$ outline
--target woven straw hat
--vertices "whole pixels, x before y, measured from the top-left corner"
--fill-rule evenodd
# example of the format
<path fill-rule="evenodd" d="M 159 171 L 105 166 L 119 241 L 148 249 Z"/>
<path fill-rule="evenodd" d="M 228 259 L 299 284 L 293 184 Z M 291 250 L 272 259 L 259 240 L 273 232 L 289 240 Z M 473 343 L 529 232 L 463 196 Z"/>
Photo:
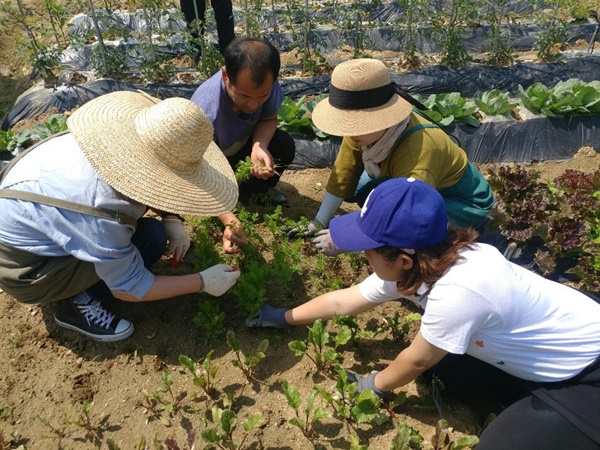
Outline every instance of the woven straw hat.
<path fill-rule="evenodd" d="M 395 86 L 391 81 L 387 68 L 381 61 L 370 59 L 357 59 L 344 62 L 336 66 L 331 77 L 329 98 L 323 100 L 317 104 L 312 114 L 313 124 L 326 133 L 338 136 L 359 136 L 387 129 L 405 120 L 410 114 L 413 106 L 396 94 Z"/>
<path fill-rule="evenodd" d="M 224 155 L 213 141 L 213 127 L 208 117 L 197 105 L 183 98 L 170 98 L 163 101 L 139 92 L 120 91 L 101 96 L 86 103 L 71 115 L 67 122 L 70 131 L 93 167 L 111 187 L 134 200 L 150 207 L 180 215 L 211 216 L 219 215 L 232 210 L 238 200 L 238 188 L 233 171 Z"/>

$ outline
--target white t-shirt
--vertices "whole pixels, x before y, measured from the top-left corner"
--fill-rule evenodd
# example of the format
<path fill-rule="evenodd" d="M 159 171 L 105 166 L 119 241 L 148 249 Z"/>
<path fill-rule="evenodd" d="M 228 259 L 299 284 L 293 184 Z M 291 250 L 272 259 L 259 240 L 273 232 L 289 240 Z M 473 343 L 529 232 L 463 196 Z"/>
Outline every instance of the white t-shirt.
<path fill-rule="evenodd" d="M 455 354 L 468 354 L 523 379 L 541 382 L 550 382 L 568 379 L 579 373 L 600 355 L 600 305 L 585 295 L 569 287 L 546 279 L 506 260 L 493 246 L 478 244 L 460 253 L 464 259 L 448 270 L 446 274 L 431 287 L 431 291 L 426 295 L 428 287 L 423 285 L 418 291 L 422 298 L 404 296 L 398 293 L 395 282 L 382 281 L 374 273 L 360 284 L 360 292 L 368 301 L 378 303 L 403 298 L 413 300 L 424 309 L 420 331 L 425 340 L 434 346 Z"/>

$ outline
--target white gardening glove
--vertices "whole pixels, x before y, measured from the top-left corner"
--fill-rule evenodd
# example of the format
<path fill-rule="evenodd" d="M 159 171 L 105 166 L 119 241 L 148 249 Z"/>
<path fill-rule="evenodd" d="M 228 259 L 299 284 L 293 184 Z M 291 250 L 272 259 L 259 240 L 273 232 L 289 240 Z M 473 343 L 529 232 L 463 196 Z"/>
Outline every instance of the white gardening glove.
<path fill-rule="evenodd" d="M 332 239 L 330 234 L 329 229 L 325 229 L 316 233 L 315 238 L 311 241 L 319 251 L 327 256 L 336 256 L 343 252 L 340 248 L 336 246 Z"/>
<path fill-rule="evenodd" d="M 175 266 L 179 264 L 189 249 L 191 243 L 190 238 L 185 229 L 181 220 L 174 217 L 172 218 L 163 218 L 162 221 L 166 231 L 168 242 L 168 246 L 165 253 L 168 254 L 173 254 L 172 265 Z"/>
<path fill-rule="evenodd" d="M 229 289 L 234 286 L 241 273 L 239 269 L 226 264 L 217 264 L 203 271 L 199 272 L 203 281 L 203 286 L 201 292 L 205 292 L 213 296 L 218 297 L 224 294 Z"/>

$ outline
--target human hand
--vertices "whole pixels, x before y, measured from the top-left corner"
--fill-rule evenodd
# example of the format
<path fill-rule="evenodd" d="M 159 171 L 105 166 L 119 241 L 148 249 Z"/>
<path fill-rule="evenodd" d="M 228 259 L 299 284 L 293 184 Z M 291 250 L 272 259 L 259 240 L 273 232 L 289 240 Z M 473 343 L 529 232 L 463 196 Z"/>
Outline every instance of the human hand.
<path fill-rule="evenodd" d="M 253 164 L 252 168 L 250 170 L 250 174 L 255 177 L 264 180 L 269 178 L 275 175 L 274 165 L 274 161 L 272 156 L 268 150 L 263 148 L 258 145 L 254 145 L 251 155 L 251 160 Z"/>
<path fill-rule="evenodd" d="M 267 304 L 263 304 L 255 317 L 250 317 L 246 319 L 246 325 L 249 327 L 263 327 L 286 328 L 290 326 L 285 319 L 286 308 L 275 308 Z"/>
<path fill-rule="evenodd" d="M 316 233 L 315 238 L 311 241 L 319 251 L 327 256 L 336 256 L 343 252 L 340 248 L 336 246 L 332 239 L 330 234 L 329 229 L 324 229 Z"/>
<path fill-rule="evenodd" d="M 353 372 L 346 370 L 346 374 L 348 382 L 356 382 L 358 385 L 357 392 L 369 390 L 373 391 L 378 397 L 383 399 L 388 395 L 382 391 L 375 387 L 375 377 L 380 372 L 374 371 L 366 376 L 359 376 Z"/>
<path fill-rule="evenodd" d="M 238 269 L 226 264 L 218 264 L 198 273 L 202 276 L 202 288 L 200 292 L 205 292 L 213 296 L 218 297 L 222 295 L 229 289 L 234 286 L 241 273 Z"/>
<path fill-rule="evenodd" d="M 170 218 L 169 217 L 161 219 L 166 232 L 168 241 L 168 246 L 164 254 L 173 254 L 173 257 L 171 265 L 176 266 L 180 263 L 190 247 L 191 242 L 190 238 L 185 229 L 182 222 L 179 218 L 174 217 Z"/>
<path fill-rule="evenodd" d="M 228 254 L 235 254 L 241 251 L 240 246 L 248 245 L 249 241 L 246 236 L 245 232 L 240 222 L 231 222 L 225 226 L 222 239 L 223 245 L 223 251 Z"/>
<path fill-rule="evenodd" d="M 313 219 L 306 227 L 298 226 L 293 228 L 289 228 L 285 230 L 288 237 L 293 239 L 298 238 L 304 238 L 313 237 L 317 232 L 323 228 L 322 224 L 316 219 Z"/>

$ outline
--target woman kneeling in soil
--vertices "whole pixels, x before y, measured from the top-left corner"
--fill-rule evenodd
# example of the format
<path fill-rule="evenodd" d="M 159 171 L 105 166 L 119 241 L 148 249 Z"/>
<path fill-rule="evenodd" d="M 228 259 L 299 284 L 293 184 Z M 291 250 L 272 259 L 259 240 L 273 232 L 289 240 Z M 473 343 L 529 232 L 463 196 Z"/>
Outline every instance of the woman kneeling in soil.
<path fill-rule="evenodd" d="M 126 301 L 151 301 L 200 292 L 220 296 L 235 284 L 240 272 L 227 265 L 216 265 L 201 272 L 178 276 L 155 275 L 148 270 L 164 253 L 173 254 L 174 261 L 180 262 L 190 246 L 190 240 L 179 215 L 224 217 L 237 202 L 238 191 L 234 173 L 219 148 L 212 142 L 213 128 L 209 118 L 194 103 L 182 98 L 173 98 L 162 101 L 141 93 L 114 92 L 89 101 L 70 116 L 67 122 L 69 132 L 53 136 L 14 159 L 0 175 L 0 287 L 18 301 L 26 303 L 56 303 L 55 318 L 58 325 L 79 332 L 92 339 L 108 342 L 125 339 L 133 333 L 133 324 L 109 312 L 104 301 L 114 297 Z M 163 218 L 142 217 L 150 207 Z"/>
<path fill-rule="evenodd" d="M 423 311 L 420 329 L 412 343 L 385 369 L 357 379 L 359 390 L 372 389 L 379 395 L 408 383 L 421 374 L 430 377 L 434 374 L 446 385 L 443 393 L 491 392 L 514 395 L 519 388 L 523 393 L 484 430 L 477 449 L 597 449 L 600 442 L 600 430 L 596 423 L 600 413 L 600 304 L 584 293 L 544 278 L 506 260 L 493 246 L 475 242 L 477 234 L 473 229 L 448 227 L 444 198 L 428 184 L 412 178 L 398 178 L 381 183 L 368 196 L 361 211 L 332 219 L 330 229 L 334 242 L 345 251 L 363 251 L 375 273 L 356 286 L 324 294 L 300 306 L 289 310 L 263 305 L 258 317 L 248 320 L 248 326 L 284 327 L 311 323 L 316 320 L 360 313 L 387 301 L 404 298 L 414 301 Z"/>
<path fill-rule="evenodd" d="M 367 195 L 374 186 L 390 178 L 413 177 L 428 183 L 440 192 L 446 203 L 446 210 L 452 224 L 461 227 L 481 227 L 494 204 L 492 189 L 476 167 L 469 162 L 465 151 L 456 144 L 446 132 L 426 118 L 398 93 L 385 65 L 380 61 L 372 59 L 357 59 L 339 64 L 332 73 L 329 97 L 321 101 L 315 108 L 312 115 L 315 125 L 325 133 L 344 137 L 326 187 L 326 192 L 316 216 L 311 222 L 305 235 L 312 236 L 322 228 L 327 228 L 328 223 L 344 200 L 362 205 Z M 322 230 L 313 241 L 322 253 L 332 256 L 340 252 L 335 247 L 327 230 Z"/>

